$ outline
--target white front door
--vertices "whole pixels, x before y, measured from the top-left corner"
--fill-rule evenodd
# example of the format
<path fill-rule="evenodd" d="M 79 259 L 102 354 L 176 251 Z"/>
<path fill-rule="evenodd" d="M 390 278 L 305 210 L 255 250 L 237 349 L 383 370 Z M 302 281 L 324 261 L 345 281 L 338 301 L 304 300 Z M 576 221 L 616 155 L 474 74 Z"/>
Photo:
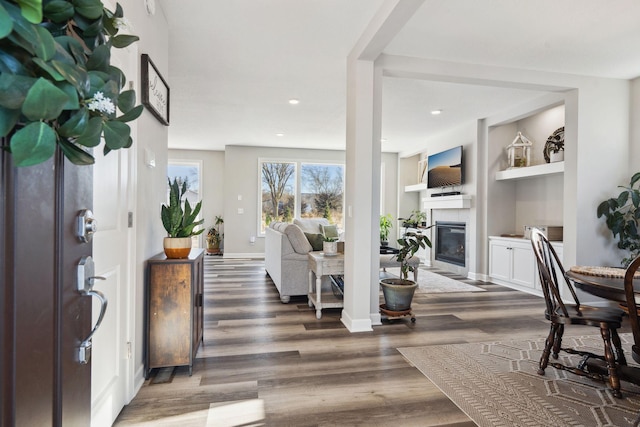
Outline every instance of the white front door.
<path fill-rule="evenodd" d="M 133 398 L 133 363 L 132 354 L 133 321 L 136 308 L 131 304 L 134 300 L 134 275 L 135 233 L 134 228 L 129 228 L 129 212 L 133 212 L 134 200 L 133 172 L 135 172 L 135 149 L 116 150 L 103 157 L 101 146 L 93 151 L 97 161 L 94 167 L 94 213 L 98 228 L 93 240 L 93 254 L 96 276 L 102 276 L 106 280 L 96 280 L 94 287 L 107 297 L 108 305 L 102 324 L 93 337 L 92 360 L 92 427 L 111 426 L 120 411 Z M 137 77 L 137 48 L 135 44 L 125 49 L 114 49 L 112 63 L 124 72 L 129 82 Z M 129 123 L 135 145 L 137 127 L 134 121 Z M 94 306 L 94 323 L 99 312 L 97 302 Z M 139 101 L 139 91 L 135 91 Z"/>
<path fill-rule="evenodd" d="M 109 302 L 102 324 L 93 337 L 92 360 L 92 426 L 111 426 L 123 406 L 127 403 L 127 390 L 130 356 L 128 326 L 128 300 L 132 285 L 129 258 L 131 251 L 129 247 L 128 208 L 128 151 L 118 150 L 103 157 L 100 153 L 96 153 L 94 188 L 94 212 L 98 229 L 94 237 L 93 257 L 95 261 L 95 273 L 106 280 L 95 280 L 94 288 L 104 294 Z M 97 301 L 93 310 L 95 323 L 99 310 Z"/>

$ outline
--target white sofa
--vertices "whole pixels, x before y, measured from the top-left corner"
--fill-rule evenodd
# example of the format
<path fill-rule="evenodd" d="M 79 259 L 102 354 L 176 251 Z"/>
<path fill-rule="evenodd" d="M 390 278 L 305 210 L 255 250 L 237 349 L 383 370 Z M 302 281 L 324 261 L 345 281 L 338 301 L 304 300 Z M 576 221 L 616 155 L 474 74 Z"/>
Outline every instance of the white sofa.
<path fill-rule="evenodd" d="M 313 249 L 304 232 L 320 234 L 320 225 L 330 225 L 326 219 L 295 219 L 293 224 L 279 222 L 271 223 L 265 232 L 265 269 L 275 284 L 283 303 L 288 303 L 291 296 L 308 295 L 308 253 Z"/>

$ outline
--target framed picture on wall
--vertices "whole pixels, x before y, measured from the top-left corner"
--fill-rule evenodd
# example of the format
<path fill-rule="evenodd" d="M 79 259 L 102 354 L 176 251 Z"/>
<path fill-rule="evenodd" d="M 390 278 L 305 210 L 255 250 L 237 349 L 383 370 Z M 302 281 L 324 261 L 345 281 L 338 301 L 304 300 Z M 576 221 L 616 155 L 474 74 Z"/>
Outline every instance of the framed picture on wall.
<path fill-rule="evenodd" d="M 147 54 L 142 54 L 141 59 L 142 101 L 143 105 L 162 123 L 168 126 L 169 124 L 170 90 L 168 85 Z"/>

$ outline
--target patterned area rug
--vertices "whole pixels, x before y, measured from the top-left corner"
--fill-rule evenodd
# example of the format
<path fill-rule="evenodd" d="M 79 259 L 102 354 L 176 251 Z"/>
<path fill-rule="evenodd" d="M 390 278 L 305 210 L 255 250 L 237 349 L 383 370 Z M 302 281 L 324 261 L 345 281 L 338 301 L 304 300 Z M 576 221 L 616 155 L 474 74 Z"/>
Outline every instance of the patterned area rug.
<path fill-rule="evenodd" d="M 417 293 L 436 293 L 459 292 L 484 292 L 484 289 L 456 280 L 447 277 L 424 269 L 420 269 L 418 275 L 418 283 L 419 287 L 416 290 Z M 386 271 L 387 275 L 391 275 L 396 277 L 400 277 L 400 268 L 387 268 Z M 413 273 L 409 272 L 409 279 L 413 280 Z"/>
<path fill-rule="evenodd" d="M 438 387 L 479 426 L 631 426 L 640 411 L 640 387 L 622 382 L 623 399 L 615 399 L 604 383 L 548 367 L 543 377 L 536 373 L 538 360 L 544 345 L 544 340 L 525 341 L 478 343 L 420 347 L 399 349 L 406 359 L 416 367 Z M 595 353 L 602 353 L 602 342 L 600 336 L 565 337 L 563 344 L 570 347 L 586 349 Z M 625 353 L 630 360 L 631 334 L 621 334 Z M 578 358 L 561 353 L 560 358 L 563 364 L 576 364 Z"/>

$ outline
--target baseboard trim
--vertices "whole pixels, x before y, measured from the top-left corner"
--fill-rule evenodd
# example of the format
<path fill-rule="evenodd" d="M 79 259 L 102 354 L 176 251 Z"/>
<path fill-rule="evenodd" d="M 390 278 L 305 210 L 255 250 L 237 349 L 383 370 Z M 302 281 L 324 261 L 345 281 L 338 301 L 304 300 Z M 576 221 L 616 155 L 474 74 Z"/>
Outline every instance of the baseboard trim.
<path fill-rule="evenodd" d="M 226 251 L 223 255 L 223 258 L 228 259 L 248 259 L 263 259 L 264 257 L 264 253 L 226 253 Z"/>
<path fill-rule="evenodd" d="M 489 282 L 490 280 L 489 276 L 485 274 L 479 273 L 469 272 L 467 276 L 468 279 L 486 282 Z"/>
<path fill-rule="evenodd" d="M 369 332 L 373 331 L 371 319 L 352 319 L 344 309 L 341 316 L 341 321 L 345 326 L 351 333 L 364 332 Z"/>

